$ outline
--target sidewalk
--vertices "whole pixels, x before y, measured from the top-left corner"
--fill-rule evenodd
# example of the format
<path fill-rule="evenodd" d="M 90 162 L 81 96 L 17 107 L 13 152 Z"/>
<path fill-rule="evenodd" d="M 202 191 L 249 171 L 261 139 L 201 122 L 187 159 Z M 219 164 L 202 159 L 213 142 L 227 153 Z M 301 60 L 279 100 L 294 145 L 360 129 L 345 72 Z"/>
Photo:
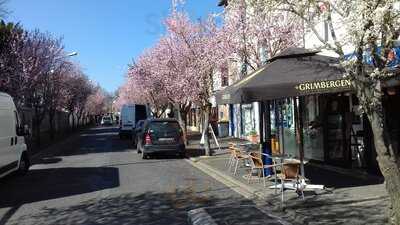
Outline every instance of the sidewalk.
<path fill-rule="evenodd" d="M 226 150 L 216 152 L 215 156 L 209 157 L 191 158 L 190 163 L 194 166 L 213 177 L 244 196 L 253 200 L 258 203 L 259 208 L 266 210 L 294 224 L 387 224 L 387 217 L 386 213 L 389 200 L 382 180 L 375 177 L 359 177 L 351 176 L 319 166 L 315 166 L 311 164 L 305 165 L 305 173 L 311 184 L 324 184 L 327 189 L 314 192 L 310 191 L 305 193 L 305 200 L 301 200 L 294 191 L 288 190 L 284 192 L 285 203 L 283 209 L 281 205 L 279 189 L 276 195 L 274 190 L 267 187 L 274 184 L 272 179 L 268 181 L 266 187 L 264 187 L 262 181 L 256 177 L 253 176 L 249 185 L 244 176 L 248 174 L 248 169 L 244 166 L 240 167 L 237 175 L 235 177 L 225 166 L 229 156 Z M 236 140 L 225 141 L 222 138 L 221 142 L 223 143 Z"/>
<path fill-rule="evenodd" d="M 205 154 L 203 147 L 200 143 L 201 138 L 201 134 L 197 132 L 188 132 L 188 139 L 189 143 L 186 147 L 187 155 L 189 157 L 195 157 L 204 156 Z M 216 144 L 212 137 L 210 137 L 210 146 L 214 156 L 222 155 L 227 153 L 228 151 L 228 143 L 230 142 L 241 143 L 245 143 L 249 141 L 232 137 L 230 137 L 218 138 L 219 148 Z"/>

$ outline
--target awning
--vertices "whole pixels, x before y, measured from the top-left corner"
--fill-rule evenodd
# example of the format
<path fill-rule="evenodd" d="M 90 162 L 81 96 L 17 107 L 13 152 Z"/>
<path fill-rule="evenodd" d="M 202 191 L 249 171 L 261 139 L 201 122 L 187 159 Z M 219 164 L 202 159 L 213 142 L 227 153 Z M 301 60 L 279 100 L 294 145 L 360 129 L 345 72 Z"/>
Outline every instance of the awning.
<path fill-rule="evenodd" d="M 344 71 L 340 68 L 338 59 L 333 57 L 318 55 L 318 51 L 312 51 L 300 48 L 288 48 L 276 57 L 270 59 L 268 64 L 244 78 L 238 82 L 215 94 L 216 96 L 217 104 L 248 103 L 258 101 L 277 99 L 288 97 L 301 96 L 315 94 L 342 92 L 351 90 L 350 80 L 343 78 Z"/>

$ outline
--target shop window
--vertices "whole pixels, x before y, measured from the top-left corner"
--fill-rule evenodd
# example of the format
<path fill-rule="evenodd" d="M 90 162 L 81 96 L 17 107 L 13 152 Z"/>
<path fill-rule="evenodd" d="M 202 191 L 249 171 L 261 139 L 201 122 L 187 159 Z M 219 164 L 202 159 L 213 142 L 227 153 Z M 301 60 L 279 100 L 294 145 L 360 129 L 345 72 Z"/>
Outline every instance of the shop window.
<path fill-rule="evenodd" d="M 302 115 L 303 122 L 304 146 L 305 159 L 312 159 L 322 161 L 324 160 L 323 136 L 323 132 L 322 119 L 320 114 L 319 105 L 319 101 L 318 96 L 308 96 L 304 98 L 304 103 Z"/>
<path fill-rule="evenodd" d="M 244 104 L 246 105 L 241 105 L 241 121 L 242 126 L 241 127 L 241 131 L 242 135 L 246 136 L 254 130 L 255 130 L 254 123 L 255 125 L 253 109 L 253 105 L 251 104 Z"/>
<path fill-rule="evenodd" d="M 298 146 L 296 140 L 295 128 L 294 113 L 294 103 L 292 98 L 287 98 L 289 99 L 284 100 L 282 105 L 283 127 L 284 152 L 285 154 L 298 157 L 299 156 L 298 151 Z"/>

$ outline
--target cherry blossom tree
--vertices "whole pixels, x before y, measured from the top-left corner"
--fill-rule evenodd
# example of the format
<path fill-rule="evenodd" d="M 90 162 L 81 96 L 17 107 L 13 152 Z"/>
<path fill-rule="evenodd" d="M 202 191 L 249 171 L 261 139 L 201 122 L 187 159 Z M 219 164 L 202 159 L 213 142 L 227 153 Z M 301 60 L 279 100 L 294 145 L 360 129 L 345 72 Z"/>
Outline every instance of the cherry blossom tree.
<path fill-rule="evenodd" d="M 166 25 L 168 34 L 177 47 L 179 45 L 179 54 L 182 61 L 182 72 L 178 71 L 185 77 L 179 80 L 182 86 L 187 86 L 191 88 L 188 93 L 189 99 L 197 105 L 201 106 L 204 118 L 203 131 L 202 131 L 205 142 L 205 150 L 207 155 L 211 155 L 208 136 L 209 122 L 209 118 L 211 110 L 211 106 L 210 99 L 213 93 L 213 74 L 218 71 L 221 65 L 225 63 L 227 58 L 230 54 L 230 50 L 221 39 L 222 36 L 216 25 L 215 18 L 211 17 L 204 21 L 194 22 L 190 21 L 188 16 L 185 12 L 174 11 L 170 17 L 166 19 Z"/>
<path fill-rule="evenodd" d="M 93 89 L 92 93 L 88 98 L 86 104 L 86 110 L 89 114 L 94 116 L 98 116 L 102 115 L 107 112 L 107 94 L 105 90 L 104 90 L 99 86 L 95 86 Z"/>
<path fill-rule="evenodd" d="M 25 99 L 24 100 L 26 105 L 33 108 L 34 112 L 34 119 L 33 123 L 35 131 L 37 145 L 40 145 L 40 128 L 43 120 L 48 110 L 48 103 L 52 97 L 51 89 L 53 85 L 52 78 L 54 74 L 52 73 L 56 61 L 60 59 L 60 57 L 63 53 L 63 47 L 60 39 L 56 39 L 47 33 L 42 33 L 37 30 L 30 32 L 29 31 L 21 53 L 22 74 L 23 78 L 21 81 L 23 89 L 22 92 Z"/>
<path fill-rule="evenodd" d="M 341 61 L 347 77 L 351 81 L 363 111 L 367 116 L 372 128 L 377 158 L 381 171 L 385 179 L 386 188 L 390 197 L 391 205 L 390 223 L 400 224 L 400 156 L 396 138 L 390 135 L 389 122 L 385 116 L 385 109 L 383 103 L 383 99 L 386 94 L 384 81 L 397 74 L 397 70 L 392 67 L 395 60 L 394 48 L 399 40 L 400 30 L 400 11 L 398 1 L 392 0 L 383 1 L 379 0 L 356 0 L 352 1 L 342 0 L 329 0 L 319 1 L 307 0 L 303 1 L 287 0 L 250 0 L 254 4 L 263 4 L 266 9 L 277 12 L 288 12 L 302 20 L 321 43 L 323 47 L 336 53 Z M 318 31 L 317 25 L 322 22 L 327 22 L 332 41 L 326 41 Z"/>
<path fill-rule="evenodd" d="M 263 1 L 255 1 L 251 2 L 244 0 L 237 0 L 235 1 L 230 1 L 224 12 L 224 24 L 222 28 L 222 32 L 225 36 L 224 40 L 232 51 L 232 57 L 236 58 L 242 62 L 243 66 L 250 67 L 253 71 L 257 69 L 266 62 L 267 59 L 272 57 L 281 51 L 289 47 L 301 45 L 303 30 L 303 25 L 299 19 L 288 13 L 276 12 L 266 9 Z"/>
<path fill-rule="evenodd" d="M 78 65 L 74 65 L 73 69 L 70 70 L 70 73 L 66 80 L 65 96 L 65 107 L 67 110 L 70 118 L 72 118 L 72 129 L 75 129 L 76 123 L 75 119 L 75 115 L 77 115 L 78 121 L 83 114 L 87 100 L 90 94 L 92 94 L 92 85 L 87 77 L 81 70 Z"/>
<path fill-rule="evenodd" d="M 59 58 L 58 62 L 55 64 L 48 75 L 47 88 L 48 92 L 45 104 L 46 105 L 49 122 L 50 128 L 50 139 L 54 139 L 56 131 L 55 128 L 55 117 L 57 112 L 62 110 L 65 104 L 65 100 L 64 95 L 68 84 L 67 84 L 69 73 L 73 65 L 67 61 L 66 62 L 63 58 Z"/>
<path fill-rule="evenodd" d="M 19 24 L 7 23 L 0 21 L 0 91 L 6 92 L 14 96 L 14 101 L 19 109 L 23 104 L 23 95 L 21 95 L 23 88 L 23 82 L 24 77 L 22 71 L 22 66 L 21 62 L 22 52 L 26 39 L 26 33 L 23 29 Z"/>
<path fill-rule="evenodd" d="M 8 93 L 13 97 L 18 109 L 25 108 L 32 108 L 34 113 L 33 118 L 33 127 L 36 144 L 40 146 L 40 139 L 41 133 L 40 128 L 43 120 L 47 115 L 49 119 L 51 139 L 55 132 L 54 119 L 57 111 L 68 110 L 70 118 L 74 113 L 80 121 L 83 115 L 89 113 L 86 107 L 88 98 L 96 89 L 84 74 L 80 67 L 72 63 L 67 59 L 61 39 L 57 38 L 50 34 L 41 32 L 39 30 L 29 31 L 24 30 L 19 24 L 7 23 L 0 21 L 0 90 Z M 103 103 L 97 102 L 91 105 L 91 109 L 98 109 L 95 104 L 100 104 L 100 108 Z M 73 128 L 75 125 L 75 116 L 73 116 Z"/>
<path fill-rule="evenodd" d="M 215 18 L 211 17 L 203 21 L 192 22 L 186 13 L 177 10 L 177 2 L 175 2 L 171 15 L 165 20 L 166 32 L 153 47 L 144 51 L 130 66 L 125 84 L 119 89 L 119 96 L 117 100 L 117 105 L 128 103 L 148 103 L 153 110 L 153 115 L 158 116 L 163 113 L 168 106 L 171 104 L 177 113 L 178 120 L 185 131 L 186 137 L 186 116 L 193 104 L 200 106 L 203 110 L 204 121 L 203 130 L 206 139 L 205 149 L 208 155 L 211 154 L 209 146 L 208 135 L 205 135 L 208 131 L 209 125 L 209 116 L 211 109 L 210 97 L 212 96 L 213 86 L 212 76 L 226 60 L 231 53 L 231 49 L 227 46 L 227 42 L 223 41 L 226 37 L 220 29 L 216 26 Z"/>
<path fill-rule="evenodd" d="M 163 114 L 166 109 L 168 105 L 168 101 L 165 90 L 166 90 L 166 84 L 162 77 L 163 71 L 158 69 L 160 67 L 159 63 L 160 63 L 157 59 L 157 51 L 156 47 L 151 49 L 148 49 L 133 62 L 130 66 L 128 73 L 128 80 L 127 84 L 129 89 L 129 97 L 125 98 L 131 103 L 139 104 L 143 104 L 148 103 L 151 107 L 153 116 L 158 117 Z"/>

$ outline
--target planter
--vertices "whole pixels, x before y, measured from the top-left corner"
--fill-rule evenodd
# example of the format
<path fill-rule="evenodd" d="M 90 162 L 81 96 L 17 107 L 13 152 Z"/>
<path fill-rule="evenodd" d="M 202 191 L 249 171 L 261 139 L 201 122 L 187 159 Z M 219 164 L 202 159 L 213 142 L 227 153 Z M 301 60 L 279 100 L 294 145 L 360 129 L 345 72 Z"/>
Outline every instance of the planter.
<path fill-rule="evenodd" d="M 256 144 L 259 143 L 259 135 L 250 135 L 247 137 L 249 141 Z"/>

